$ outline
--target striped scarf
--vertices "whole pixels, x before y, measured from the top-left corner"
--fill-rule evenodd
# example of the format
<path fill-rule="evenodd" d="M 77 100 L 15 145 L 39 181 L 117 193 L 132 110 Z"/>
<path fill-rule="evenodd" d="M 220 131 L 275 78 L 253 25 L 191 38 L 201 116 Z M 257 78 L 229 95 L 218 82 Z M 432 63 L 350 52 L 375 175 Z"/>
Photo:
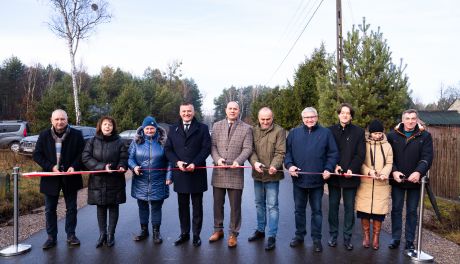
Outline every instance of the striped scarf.
<path fill-rule="evenodd" d="M 56 154 L 56 165 L 59 170 L 60 166 L 60 162 L 62 149 L 62 143 L 65 139 L 68 134 L 69 134 L 70 130 L 70 126 L 68 125 L 65 130 L 61 137 L 58 136 L 55 131 L 53 127 L 51 127 L 51 134 L 55 142 Z"/>

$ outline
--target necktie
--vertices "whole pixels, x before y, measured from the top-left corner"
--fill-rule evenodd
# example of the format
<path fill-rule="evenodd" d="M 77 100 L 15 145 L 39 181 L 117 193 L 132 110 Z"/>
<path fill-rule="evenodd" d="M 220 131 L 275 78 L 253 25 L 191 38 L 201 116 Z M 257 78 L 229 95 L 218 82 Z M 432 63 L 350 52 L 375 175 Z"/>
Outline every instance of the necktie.
<path fill-rule="evenodd" d="M 187 134 L 189 129 L 189 125 L 191 124 L 184 124 L 185 126 L 184 130 L 185 134 Z"/>
<path fill-rule="evenodd" d="M 230 134 L 231 130 L 233 123 L 234 122 L 230 122 L 229 124 L 228 133 L 228 137 Z"/>

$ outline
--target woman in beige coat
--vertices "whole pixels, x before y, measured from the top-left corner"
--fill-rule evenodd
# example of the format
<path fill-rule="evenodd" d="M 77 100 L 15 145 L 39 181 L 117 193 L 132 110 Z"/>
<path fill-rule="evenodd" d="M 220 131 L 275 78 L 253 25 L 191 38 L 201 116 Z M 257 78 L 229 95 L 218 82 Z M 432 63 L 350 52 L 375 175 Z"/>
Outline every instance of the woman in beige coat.
<path fill-rule="evenodd" d="M 373 225 L 373 249 L 377 250 L 379 247 L 379 237 L 382 223 L 389 210 L 389 201 L 391 188 L 388 179 L 391 172 L 393 160 L 393 154 L 392 149 L 385 136 L 382 122 L 375 120 L 369 124 L 369 135 L 366 141 L 366 155 L 364 163 L 362 166 L 362 174 L 372 176 L 361 178 L 361 183 L 358 189 L 356 197 L 356 203 L 355 207 L 357 211 L 357 217 L 361 219 L 363 234 L 363 245 L 366 249 L 370 247 L 370 222 L 372 219 Z"/>

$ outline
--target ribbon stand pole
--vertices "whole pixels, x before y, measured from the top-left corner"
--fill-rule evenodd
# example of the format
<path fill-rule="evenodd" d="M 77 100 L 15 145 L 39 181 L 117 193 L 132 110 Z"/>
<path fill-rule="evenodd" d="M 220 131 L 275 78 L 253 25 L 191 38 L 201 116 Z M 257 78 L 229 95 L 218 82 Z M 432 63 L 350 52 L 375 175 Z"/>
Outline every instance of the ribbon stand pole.
<path fill-rule="evenodd" d="M 19 197 L 18 190 L 19 186 L 18 183 L 19 171 L 19 167 L 13 167 L 14 187 L 14 230 L 13 228 L 14 234 L 14 241 L 13 245 L 5 248 L 0 251 L 0 256 L 8 257 L 11 256 L 20 255 L 30 251 L 32 246 L 27 244 L 18 244 L 19 230 Z"/>
<path fill-rule="evenodd" d="M 427 176 L 423 176 L 421 179 L 421 183 L 420 204 L 419 216 L 418 231 L 418 235 L 417 248 L 414 250 L 408 250 L 406 254 L 410 257 L 412 261 L 417 262 L 434 262 L 434 260 L 433 256 L 423 252 L 421 248 L 422 248 L 422 233 L 423 229 L 422 224 L 423 226 L 424 204 L 425 187 L 427 180 Z"/>

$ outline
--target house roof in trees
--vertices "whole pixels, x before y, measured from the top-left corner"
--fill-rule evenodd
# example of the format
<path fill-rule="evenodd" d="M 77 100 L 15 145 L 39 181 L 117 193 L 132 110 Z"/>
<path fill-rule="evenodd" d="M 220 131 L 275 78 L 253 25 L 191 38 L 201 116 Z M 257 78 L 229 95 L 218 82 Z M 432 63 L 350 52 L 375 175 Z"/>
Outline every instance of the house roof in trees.
<path fill-rule="evenodd" d="M 460 113 L 460 99 L 456 99 L 449 108 L 448 110 L 454 110 Z"/>
<path fill-rule="evenodd" d="M 460 113 L 454 110 L 449 110 L 451 111 L 419 111 L 419 119 L 423 121 L 426 125 L 430 126 L 431 125 L 451 125 L 460 126 Z"/>

